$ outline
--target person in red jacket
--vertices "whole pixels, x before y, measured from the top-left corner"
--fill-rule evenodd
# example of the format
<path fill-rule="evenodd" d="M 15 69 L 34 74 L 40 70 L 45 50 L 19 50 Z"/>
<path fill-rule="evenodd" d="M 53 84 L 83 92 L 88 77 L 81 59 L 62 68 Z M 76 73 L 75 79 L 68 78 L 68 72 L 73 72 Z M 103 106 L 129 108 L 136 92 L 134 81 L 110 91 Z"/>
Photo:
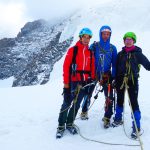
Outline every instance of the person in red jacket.
<path fill-rule="evenodd" d="M 88 28 L 84 28 L 80 31 L 79 36 L 79 40 L 76 44 L 76 45 L 70 48 L 69 49 L 65 58 L 63 66 L 63 78 L 64 86 L 63 90 L 64 98 L 63 103 L 60 110 L 58 121 L 58 126 L 56 136 L 56 138 L 60 138 L 62 137 L 65 130 L 66 129 L 72 134 L 77 134 L 77 130 L 74 125 L 74 121 L 83 98 L 85 95 L 89 95 L 94 88 L 95 70 L 95 63 L 94 56 L 93 52 L 89 50 L 89 43 L 92 36 L 92 31 Z"/>

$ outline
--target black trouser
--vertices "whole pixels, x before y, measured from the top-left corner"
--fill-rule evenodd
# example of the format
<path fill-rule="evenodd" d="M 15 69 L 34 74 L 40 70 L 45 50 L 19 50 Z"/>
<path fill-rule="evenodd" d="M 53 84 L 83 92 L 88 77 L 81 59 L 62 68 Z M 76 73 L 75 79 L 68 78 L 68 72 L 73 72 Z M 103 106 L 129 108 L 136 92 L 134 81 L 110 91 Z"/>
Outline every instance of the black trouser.
<path fill-rule="evenodd" d="M 138 78 L 134 78 L 133 80 L 131 79 L 132 80 L 128 80 L 128 88 L 129 86 L 128 90 L 127 88 L 131 104 L 133 111 L 133 112 L 138 111 L 139 111 L 138 96 L 139 85 L 138 82 Z M 121 78 L 117 78 L 116 82 L 117 98 L 117 104 L 119 107 L 123 107 L 124 102 L 125 88 L 124 86 L 123 89 L 120 89 L 121 86 L 123 82 L 123 77 L 119 77 Z"/>
<path fill-rule="evenodd" d="M 66 96 L 64 93 L 64 100 L 62 105 L 61 108 L 58 120 L 59 124 L 59 128 L 65 128 L 65 123 L 67 127 L 68 126 L 72 126 L 78 111 L 80 107 L 80 105 L 84 96 L 86 95 L 86 91 L 87 91 L 89 87 L 87 85 L 85 88 L 81 88 L 77 97 L 76 97 L 75 90 L 77 89 L 78 83 L 79 82 L 72 82 L 71 85 L 71 92 L 70 99 L 66 98 Z M 76 102 L 71 106 L 72 101 L 74 101 L 76 99 Z M 87 84 L 83 84 L 84 87 Z M 69 107 L 70 106 L 72 107 Z"/>
<path fill-rule="evenodd" d="M 138 93 L 139 87 L 138 82 L 138 78 L 134 78 L 133 80 L 128 80 L 128 84 L 127 84 L 129 88 L 127 89 L 130 101 L 131 104 L 130 104 L 132 108 L 134 117 L 136 122 L 137 128 L 140 129 L 141 124 L 140 126 L 141 113 L 139 109 L 138 98 Z M 122 85 L 123 81 L 123 77 L 119 77 L 121 78 L 117 78 L 116 82 L 117 96 L 117 106 L 116 110 L 115 119 L 118 120 L 122 119 L 123 106 L 124 102 L 125 91 L 125 87 L 122 88 L 124 89 L 120 89 Z M 133 120 L 132 122 L 132 126 L 133 130 L 133 132 L 137 131 L 135 129 L 135 125 Z M 132 117 L 133 119 L 133 116 Z"/>

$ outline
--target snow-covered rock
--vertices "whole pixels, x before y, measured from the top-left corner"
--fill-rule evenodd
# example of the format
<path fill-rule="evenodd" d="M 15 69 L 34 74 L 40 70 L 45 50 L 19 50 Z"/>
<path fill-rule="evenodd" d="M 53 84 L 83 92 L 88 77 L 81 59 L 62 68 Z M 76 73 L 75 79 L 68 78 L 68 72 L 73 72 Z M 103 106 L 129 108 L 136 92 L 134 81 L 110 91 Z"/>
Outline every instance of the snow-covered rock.
<path fill-rule="evenodd" d="M 67 49 L 70 45 L 73 39 L 71 35 L 66 39 L 61 40 L 61 42 L 59 42 L 62 32 L 63 31 L 65 27 L 66 21 L 61 22 L 56 24 L 50 24 L 50 23 L 43 20 L 37 20 L 33 22 L 28 22 L 21 30 L 18 34 L 16 38 L 10 38 L 12 39 L 7 38 L 0 40 L 0 79 L 5 79 L 12 76 L 14 77 L 13 85 L 11 86 L 25 86 L 30 85 L 43 84 L 49 81 L 50 76 L 50 72 L 51 72 L 56 61 L 58 61 L 63 55 Z"/>

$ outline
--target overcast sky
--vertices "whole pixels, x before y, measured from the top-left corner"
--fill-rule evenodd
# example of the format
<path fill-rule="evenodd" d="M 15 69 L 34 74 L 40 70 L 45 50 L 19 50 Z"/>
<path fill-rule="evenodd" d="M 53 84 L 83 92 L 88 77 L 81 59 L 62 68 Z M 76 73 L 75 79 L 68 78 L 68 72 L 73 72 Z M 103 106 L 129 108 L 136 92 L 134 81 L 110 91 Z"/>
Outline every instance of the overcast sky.
<path fill-rule="evenodd" d="M 110 0 L 63 0 L 0 0 L 0 38 L 7 37 L 14 37 L 20 30 L 20 29 L 26 22 L 36 20 L 34 19 L 39 19 L 41 18 L 49 20 L 54 18 L 58 18 L 62 16 L 70 14 L 70 13 L 76 11 L 74 10 L 85 8 L 93 5 L 97 5 L 101 3 L 103 3 L 107 1 L 112 1 Z"/>

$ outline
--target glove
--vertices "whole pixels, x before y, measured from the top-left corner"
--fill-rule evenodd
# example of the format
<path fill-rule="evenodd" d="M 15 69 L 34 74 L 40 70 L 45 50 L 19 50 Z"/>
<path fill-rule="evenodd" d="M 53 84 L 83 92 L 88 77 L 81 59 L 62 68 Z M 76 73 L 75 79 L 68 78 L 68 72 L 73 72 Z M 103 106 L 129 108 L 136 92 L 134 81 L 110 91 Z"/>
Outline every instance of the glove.
<path fill-rule="evenodd" d="M 86 84 L 88 84 L 88 86 L 91 90 L 94 86 L 95 88 L 96 81 L 90 77 L 89 77 Z"/>
<path fill-rule="evenodd" d="M 93 80 L 90 76 L 89 78 L 88 76 L 87 83 L 91 83 Z"/>
<path fill-rule="evenodd" d="M 71 94 L 71 92 L 70 88 L 63 88 L 63 94 L 67 94 L 67 95 Z"/>
<path fill-rule="evenodd" d="M 67 103 L 70 103 L 71 99 L 71 92 L 70 88 L 63 88 L 64 101 Z"/>

